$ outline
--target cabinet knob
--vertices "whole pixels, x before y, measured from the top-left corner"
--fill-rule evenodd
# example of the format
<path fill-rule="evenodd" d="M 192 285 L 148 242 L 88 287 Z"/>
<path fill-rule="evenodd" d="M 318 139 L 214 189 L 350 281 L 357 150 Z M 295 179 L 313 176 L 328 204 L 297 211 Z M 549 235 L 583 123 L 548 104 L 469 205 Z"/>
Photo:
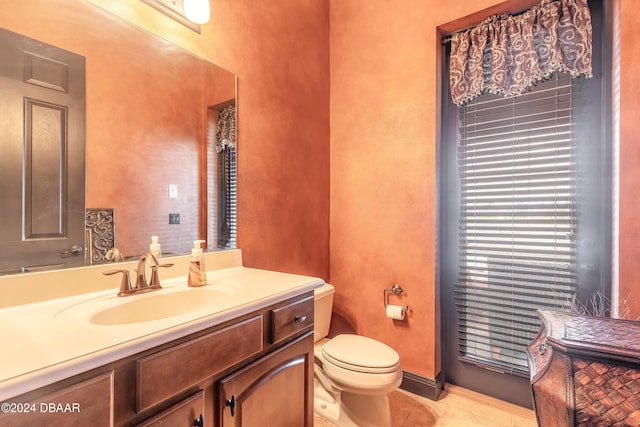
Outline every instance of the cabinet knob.
<path fill-rule="evenodd" d="M 540 355 L 544 355 L 545 354 L 547 350 L 547 345 L 544 341 L 540 343 L 538 349 Z"/>
<path fill-rule="evenodd" d="M 204 419 L 203 414 L 200 414 L 199 418 L 195 419 L 192 425 L 195 427 L 204 427 Z"/>
<path fill-rule="evenodd" d="M 294 318 L 294 323 L 300 323 L 306 321 L 307 317 L 308 316 L 304 316 L 296 315 Z"/>
<path fill-rule="evenodd" d="M 225 402 L 225 406 L 231 407 L 230 408 L 231 416 L 234 417 L 235 415 L 235 397 L 233 394 L 230 399 L 229 399 Z"/>

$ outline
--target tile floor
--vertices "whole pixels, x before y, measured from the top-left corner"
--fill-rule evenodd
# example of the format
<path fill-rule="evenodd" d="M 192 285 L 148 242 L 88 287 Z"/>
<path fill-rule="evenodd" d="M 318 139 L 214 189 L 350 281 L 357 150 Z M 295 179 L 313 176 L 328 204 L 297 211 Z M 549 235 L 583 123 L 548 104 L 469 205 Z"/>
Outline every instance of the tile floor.
<path fill-rule="evenodd" d="M 511 404 L 459 387 L 447 384 L 444 391 L 437 402 L 407 392 L 403 390 L 398 390 L 390 394 L 389 398 L 392 415 L 393 427 L 445 426 L 484 427 L 537 427 L 534 411 Z M 334 425 L 315 415 L 314 427 L 330 427 Z"/>

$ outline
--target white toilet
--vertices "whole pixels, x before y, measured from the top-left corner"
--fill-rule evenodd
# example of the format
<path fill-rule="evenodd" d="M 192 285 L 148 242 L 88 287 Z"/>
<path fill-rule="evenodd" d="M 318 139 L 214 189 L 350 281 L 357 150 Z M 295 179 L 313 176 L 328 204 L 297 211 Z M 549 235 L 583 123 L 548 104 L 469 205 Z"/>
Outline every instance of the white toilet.
<path fill-rule="evenodd" d="M 388 346 L 376 340 L 362 336 L 347 334 L 339 335 L 332 339 L 327 339 L 330 323 L 335 288 L 328 283 L 314 291 L 314 336 L 315 343 L 314 388 L 314 413 L 341 427 L 353 426 L 362 427 L 391 427 L 391 420 L 387 394 L 399 387 L 402 379 L 398 353 Z"/>

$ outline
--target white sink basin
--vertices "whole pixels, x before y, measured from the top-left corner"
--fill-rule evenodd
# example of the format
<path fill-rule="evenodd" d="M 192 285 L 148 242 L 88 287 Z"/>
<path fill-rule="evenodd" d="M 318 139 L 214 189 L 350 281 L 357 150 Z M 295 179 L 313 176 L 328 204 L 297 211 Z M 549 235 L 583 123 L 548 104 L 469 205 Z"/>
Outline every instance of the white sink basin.
<path fill-rule="evenodd" d="M 55 314 L 54 319 L 69 319 L 73 317 L 87 318 L 92 325 L 124 325 L 158 320 L 187 315 L 194 315 L 213 312 L 216 306 L 222 306 L 226 305 L 234 293 L 230 288 L 205 286 L 200 288 L 192 288 L 186 287 L 162 289 L 141 294 L 122 297 L 113 295 L 87 300 L 69 307 Z"/>
<path fill-rule="evenodd" d="M 138 299 L 130 300 L 98 312 L 91 316 L 90 322 L 99 325 L 114 325 L 135 323 L 162 319 L 181 315 L 190 311 L 196 311 L 211 305 L 213 301 L 227 300 L 231 296 L 231 292 L 219 289 L 186 289 L 179 292 L 164 293 L 158 291 L 142 296 Z"/>

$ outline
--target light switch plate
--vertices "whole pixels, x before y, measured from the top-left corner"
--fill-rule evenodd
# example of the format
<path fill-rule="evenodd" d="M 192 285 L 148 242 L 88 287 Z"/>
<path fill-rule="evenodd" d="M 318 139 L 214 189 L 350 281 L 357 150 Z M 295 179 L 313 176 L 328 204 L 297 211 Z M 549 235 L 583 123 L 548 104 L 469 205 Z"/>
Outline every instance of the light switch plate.
<path fill-rule="evenodd" d="M 178 189 L 176 184 L 169 184 L 169 198 L 177 198 L 178 193 Z"/>

